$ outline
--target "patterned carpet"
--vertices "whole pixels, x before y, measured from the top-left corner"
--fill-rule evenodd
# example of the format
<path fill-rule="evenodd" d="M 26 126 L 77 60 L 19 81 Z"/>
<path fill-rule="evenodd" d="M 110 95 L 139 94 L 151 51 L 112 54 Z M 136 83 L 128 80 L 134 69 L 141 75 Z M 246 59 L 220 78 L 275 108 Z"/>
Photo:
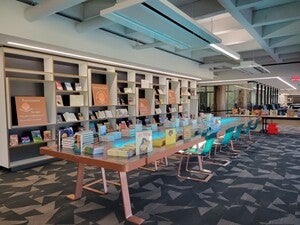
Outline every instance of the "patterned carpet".
<path fill-rule="evenodd" d="M 231 164 L 226 167 L 221 167 L 210 165 L 204 165 L 208 169 L 214 171 L 215 176 L 207 183 L 199 183 L 192 181 L 179 179 L 176 177 L 177 161 L 171 159 L 171 165 L 153 173 L 142 170 L 137 170 L 130 173 L 129 178 L 131 199 L 134 213 L 145 219 L 144 224 L 183 224 L 187 225 L 200 224 L 214 225 L 257 224 L 287 224 L 300 225 L 300 128 L 280 128 L 280 135 L 258 134 L 254 136 L 255 143 L 246 147 L 239 158 L 233 159 Z M 128 224 L 124 219 L 121 195 L 117 186 L 109 185 L 109 194 L 102 196 L 84 190 L 82 199 L 72 202 L 65 197 L 73 191 L 77 165 L 63 161 L 57 161 L 40 167 L 14 172 L 0 169 L 0 224 L 99 224 L 103 225 Z M 100 174 L 98 169 L 91 167 L 86 167 L 85 182 L 98 178 Z M 117 174 L 108 171 L 108 177 L 117 179 Z"/>

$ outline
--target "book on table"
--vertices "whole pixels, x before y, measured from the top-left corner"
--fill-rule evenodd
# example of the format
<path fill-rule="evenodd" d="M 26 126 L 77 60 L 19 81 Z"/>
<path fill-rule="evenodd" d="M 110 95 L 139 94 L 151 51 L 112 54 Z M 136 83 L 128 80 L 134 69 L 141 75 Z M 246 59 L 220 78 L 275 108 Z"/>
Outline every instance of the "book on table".
<path fill-rule="evenodd" d="M 147 130 L 147 131 L 136 132 L 136 155 L 147 154 L 145 153 L 151 152 L 153 147 L 152 146 L 152 132 L 151 130 Z"/>
<path fill-rule="evenodd" d="M 165 132 L 165 143 L 166 145 L 175 144 L 176 142 L 176 129 L 174 128 L 169 128 L 171 129 L 166 129 Z"/>

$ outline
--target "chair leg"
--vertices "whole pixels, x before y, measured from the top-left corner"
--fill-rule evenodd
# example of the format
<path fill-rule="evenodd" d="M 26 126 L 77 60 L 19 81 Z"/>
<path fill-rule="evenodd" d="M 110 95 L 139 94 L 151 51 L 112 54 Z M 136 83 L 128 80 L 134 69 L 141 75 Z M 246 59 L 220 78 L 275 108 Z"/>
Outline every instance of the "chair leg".
<path fill-rule="evenodd" d="M 203 170 L 199 171 L 189 170 L 188 169 L 189 160 L 190 156 L 186 156 L 187 157 L 186 168 L 186 170 L 192 174 L 193 173 L 195 173 L 205 175 L 205 177 L 203 178 L 193 177 L 189 176 L 185 176 L 181 175 L 181 171 L 182 163 L 184 156 L 181 156 L 178 168 L 177 176 L 180 178 L 185 179 L 192 180 L 200 182 L 207 182 L 211 179 L 213 175 L 210 171 L 208 173 L 208 170 Z M 203 159 L 201 155 L 200 157 L 200 161 L 201 160 Z M 202 166 L 202 161 L 201 162 L 201 168 Z M 198 159 L 199 161 L 199 158 Z"/>

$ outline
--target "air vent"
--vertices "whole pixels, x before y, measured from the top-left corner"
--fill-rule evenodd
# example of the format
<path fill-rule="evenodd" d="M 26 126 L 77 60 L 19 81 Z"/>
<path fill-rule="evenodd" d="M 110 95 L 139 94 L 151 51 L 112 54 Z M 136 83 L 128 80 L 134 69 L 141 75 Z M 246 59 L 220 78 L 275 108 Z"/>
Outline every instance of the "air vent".
<path fill-rule="evenodd" d="M 244 61 L 240 63 L 240 66 L 234 67 L 231 68 L 234 69 L 235 69 L 248 74 L 266 74 L 271 72 L 262 66 L 253 61 Z"/>

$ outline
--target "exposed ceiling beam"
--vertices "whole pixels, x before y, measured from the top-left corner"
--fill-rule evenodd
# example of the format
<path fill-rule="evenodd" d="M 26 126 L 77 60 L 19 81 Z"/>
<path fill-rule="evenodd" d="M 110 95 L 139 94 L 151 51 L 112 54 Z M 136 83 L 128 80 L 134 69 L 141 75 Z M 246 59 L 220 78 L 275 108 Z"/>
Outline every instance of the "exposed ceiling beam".
<path fill-rule="evenodd" d="M 283 22 L 291 21 L 296 19 L 300 19 L 300 2 L 298 1 L 293 3 L 272 7 L 255 11 L 253 11 L 252 25 L 255 26 L 261 26 L 273 24 Z"/>
<path fill-rule="evenodd" d="M 300 52 L 295 52 L 297 53 L 282 54 L 280 54 L 280 57 L 284 60 L 288 60 L 295 59 L 299 60 L 300 58 Z"/>
<path fill-rule="evenodd" d="M 243 14 L 238 8 L 236 8 L 233 1 L 231 0 L 218 0 L 223 6 L 223 7 L 227 9 L 230 13 L 252 36 L 260 45 L 264 50 L 268 52 L 273 59 L 277 62 L 281 62 L 281 61 L 278 55 L 274 54 L 274 50 L 270 48 L 267 42 L 261 36 L 261 31 L 251 26 L 252 16 L 252 12 L 250 9 L 246 10 L 243 10 Z"/>
<path fill-rule="evenodd" d="M 280 54 L 285 54 L 289 53 L 300 52 L 300 44 L 295 45 L 287 46 L 275 48 L 275 53 Z"/>
<path fill-rule="evenodd" d="M 191 17 L 195 19 L 199 19 L 204 17 L 213 16 L 220 14 L 225 12 L 224 8 L 216 1 L 206 0 L 203 0 L 199 1 L 195 1 L 191 3 L 180 6 L 178 8 L 187 14 Z"/>
<path fill-rule="evenodd" d="M 237 43 L 230 45 L 227 46 L 229 47 L 234 51 L 240 52 L 247 51 L 251 51 L 259 49 L 261 49 L 261 46 L 254 40 L 252 40 L 252 41 L 240 43 Z"/>
<path fill-rule="evenodd" d="M 300 35 L 290 35 L 292 36 L 282 37 L 274 38 L 270 39 L 269 43 L 271 48 L 279 47 L 288 46 L 292 45 L 299 44 L 300 39 Z"/>
<path fill-rule="evenodd" d="M 300 32 L 299 30 L 300 24 L 300 20 L 294 20 L 296 21 L 292 21 L 275 24 L 266 26 L 263 26 L 262 33 L 262 37 L 266 39 L 267 38 L 272 38 L 276 37 L 287 36 L 295 34 L 297 34 Z"/>
<path fill-rule="evenodd" d="M 182 49 L 176 48 L 175 52 L 179 53 L 184 52 L 196 51 L 199 50 L 199 51 L 201 50 L 210 49 L 210 46 L 200 46 L 198 47 L 190 48 Z"/>
<path fill-rule="evenodd" d="M 139 50 L 148 48 L 152 48 L 161 46 L 166 45 L 165 43 L 158 41 L 152 43 L 141 45 L 137 45 L 133 46 L 134 49 Z"/>
<path fill-rule="evenodd" d="M 76 30 L 80 33 L 88 32 L 94 30 L 95 30 L 102 27 L 106 27 L 110 26 L 114 24 L 113 22 L 105 18 L 100 16 L 95 16 L 97 17 L 92 18 L 76 24 L 75 26 Z"/>
<path fill-rule="evenodd" d="M 256 61 L 253 59 L 257 57 L 262 57 L 269 56 L 267 52 L 265 50 L 261 49 L 259 50 L 251 51 L 241 52 L 241 54 L 240 52 L 241 58 L 245 59 L 245 58 L 249 59 L 249 58 L 251 59 L 252 58 L 251 62 L 252 61 Z"/>
<path fill-rule="evenodd" d="M 242 29 L 243 30 L 238 30 L 230 32 L 231 33 L 225 33 L 217 36 L 222 39 L 222 44 L 227 45 L 237 44 L 245 42 L 249 42 L 249 41 L 253 40 L 253 38 L 246 30 Z"/>
<path fill-rule="evenodd" d="M 98 16 L 100 11 L 107 8 L 112 7 L 118 1 L 114 0 L 89 0 L 84 3 L 83 17 L 84 19 L 88 19 L 94 17 L 94 16 Z"/>
<path fill-rule="evenodd" d="M 268 5 L 270 6 L 271 5 L 275 3 L 276 5 L 280 4 L 280 5 L 289 3 L 294 1 L 296 0 L 280 0 L 280 3 L 279 1 L 269 0 L 236 0 L 236 2 L 235 6 L 241 10 L 244 9 L 255 7 L 262 7 Z"/>
<path fill-rule="evenodd" d="M 50 0 L 52 1 L 46 0 L 42 0 L 39 4 L 35 6 L 29 7 L 25 10 L 24 15 L 27 20 L 31 22 L 36 21 L 66 9 L 86 1 L 87 0 Z"/>

